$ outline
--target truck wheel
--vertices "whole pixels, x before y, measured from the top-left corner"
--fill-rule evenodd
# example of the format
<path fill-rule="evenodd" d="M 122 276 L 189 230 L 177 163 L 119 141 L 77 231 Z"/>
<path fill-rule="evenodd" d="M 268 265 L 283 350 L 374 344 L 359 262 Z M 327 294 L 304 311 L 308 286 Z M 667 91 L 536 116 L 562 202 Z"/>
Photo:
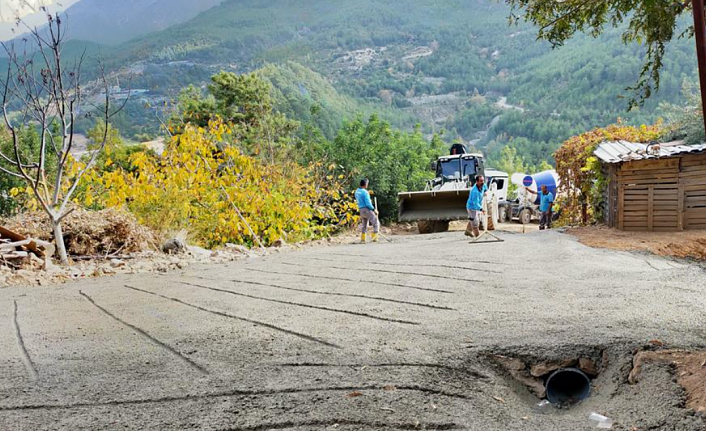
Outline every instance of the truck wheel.
<path fill-rule="evenodd" d="M 498 219 L 499 223 L 504 223 L 508 221 L 508 212 L 506 207 L 499 207 L 498 212 Z"/>
<path fill-rule="evenodd" d="M 420 234 L 428 234 L 433 232 L 431 222 L 427 221 L 419 221 L 417 222 L 418 228 L 418 230 Z"/>
<path fill-rule="evenodd" d="M 436 233 L 447 232 L 449 229 L 449 221 L 435 221 L 437 222 L 433 222 L 433 231 Z"/>
<path fill-rule="evenodd" d="M 532 214 L 531 210 L 526 208 L 521 211 L 519 215 L 519 220 L 521 224 L 530 224 L 532 220 Z"/>
<path fill-rule="evenodd" d="M 416 224 L 418 224 L 418 230 L 420 234 L 426 234 L 443 232 L 447 232 L 449 229 L 449 221 L 420 221 Z"/>

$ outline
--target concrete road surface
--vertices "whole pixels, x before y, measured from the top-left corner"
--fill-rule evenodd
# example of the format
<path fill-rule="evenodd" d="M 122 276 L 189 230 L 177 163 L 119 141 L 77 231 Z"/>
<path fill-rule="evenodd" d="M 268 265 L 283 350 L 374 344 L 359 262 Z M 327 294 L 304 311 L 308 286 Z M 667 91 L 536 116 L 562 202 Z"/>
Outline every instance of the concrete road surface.
<path fill-rule="evenodd" d="M 703 348 L 706 344 L 706 279 L 702 266 L 651 256 L 586 248 L 569 236 L 554 232 L 500 233 L 505 243 L 469 244 L 460 232 L 394 238 L 391 243 L 333 246 L 281 253 L 227 265 L 202 266 L 164 275 L 148 274 L 91 280 L 58 287 L 0 289 L 0 430 L 88 429 L 151 430 L 199 429 L 218 430 L 366 430 L 375 429 L 590 430 L 589 414 L 595 411 L 614 419 L 614 430 L 703 430 L 704 420 L 684 408 L 684 395 L 668 365 L 647 364 L 637 385 L 626 383 L 634 351 L 657 340 L 668 347 Z M 494 354 L 518 358 L 529 363 L 583 356 L 597 357 L 600 368 L 589 399 L 569 409 L 536 410 L 538 399 L 493 360 Z"/>

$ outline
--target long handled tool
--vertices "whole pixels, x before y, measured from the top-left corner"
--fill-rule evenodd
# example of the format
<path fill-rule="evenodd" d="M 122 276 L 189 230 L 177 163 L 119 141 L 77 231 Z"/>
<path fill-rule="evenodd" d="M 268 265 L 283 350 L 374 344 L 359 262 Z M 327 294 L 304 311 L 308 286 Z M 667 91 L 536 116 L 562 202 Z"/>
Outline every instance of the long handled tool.
<path fill-rule="evenodd" d="M 378 218 L 378 224 L 380 223 L 379 220 L 379 215 L 378 206 L 377 197 L 374 198 L 374 203 L 376 214 Z M 384 239 L 389 242 L 393 242 L 392 241 L 380 232 L 378 232 L 378 235 Z"/>
<path fill-rule="evenodd" d="M 485 243 L 489 243 L 504 242 L 504 240 L 489 232 L 488 229 L 488 225 L 489 219 L 487 202 L 483 198 L 483 211 L 482 213 L 484 218 L 483 221 L 483 232 L 477 237 L 472 239 L 469 243 L 472 244 Z M 486 238 L 489 236 L 490 238 Z M 482 238 L 487 237 L 484 239 Z"/>

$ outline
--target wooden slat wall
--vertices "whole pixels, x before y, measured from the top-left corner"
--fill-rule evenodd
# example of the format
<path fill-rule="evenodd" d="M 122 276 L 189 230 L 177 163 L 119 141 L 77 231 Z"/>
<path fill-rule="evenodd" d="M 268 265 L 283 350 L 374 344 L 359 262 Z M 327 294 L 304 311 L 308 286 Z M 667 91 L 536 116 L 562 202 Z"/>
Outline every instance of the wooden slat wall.
<path fill-rule="evenodd" d="M 689 155 L 682 158 L 680 173 L 681 185 L 683 189 L 683 229 L 706 229 L 706 154 L 699 155 Z"/>
<path fill-rule="evenodd" d="M 613 227 L 618 227 L 618 189 L 617 166 L 613 164 L 609 164 L 604 174 L 608 180 L 608 185 L 605 194 L 606 206 L 605 221 L 608 226 Z"/>
<path fill-rule="evenodd" d="M 611 180 L 608 186 L 608 210 L 606 216 L 607 224 L 624 230 L 639 231 L 675 231 L 685 229 L 706 229 L 706 153 L 666 159 L 638 161 L 624 163 L 614 171 L 609 171 Z M 610 192 L 614 186 L 616 196 L 614 200 Z"/>

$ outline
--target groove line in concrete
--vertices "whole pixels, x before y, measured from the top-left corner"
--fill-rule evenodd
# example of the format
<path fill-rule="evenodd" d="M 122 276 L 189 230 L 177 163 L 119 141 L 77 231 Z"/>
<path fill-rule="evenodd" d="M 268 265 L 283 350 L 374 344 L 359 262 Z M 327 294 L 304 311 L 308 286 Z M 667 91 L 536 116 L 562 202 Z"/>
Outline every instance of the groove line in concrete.
<path fill-rule="evenodd" d="M 390 422 L 368 421 L 345 419 L 331 419 L 329 420 L 286 421 L 275 423 L 265 423 L 252 426 L 224 428 L 219 431 L 255 431 L 278 430 L 306 427 L 312 427 L 316 429 L 321 429 L 330 427 L 347 426 L 364 427 L 361 429 L 408 430 L 449 430 L 464 429 L 459 425 L 451 422 L 443 423 L 400 422 Z"/>
<path fill-rule="evenodd" d="M 20 327 L 18 316 L 18 305 L 16 299 L 13 302 L 13 324 L 17 346 L 21 354 L 21 358 L 29 376 L 33 380 L 37 380 L 38 376 L 37 368 L 28 351 L 25 344 Z"/>
<path fill-rule="evenodd" d="M 384 263 L 378 262 L 362 262 L 356 261 L 352 263 L 380 266 L 392 266 L 396 267 L 401 266 L 422 267 L 456 269 L 481 272 L 499 274 L 503 272 L 499 271 L 484 269 L 461 266 L 445 264 L 433 264 L 411 263 L 388 262 Z M 303 257 L 303 259 L 337 263 L 341 263 L 341 259 L 329 259 L 317 257 Z M 491 263 L 481 261 L 477 263 Z M 354 270 L 358 268 L 350 268 Z"/>
<path fill-rule="evenodd" d="M 412 276 L 420 276 L 438 279 L 444 279 L 461 281 L 472 282 L 481 282 L 481 280 L 475 279 L 471 279 L 436 274 L 427 274 L 414 272 L 389 270 L 365 268 L 356 268 L 332 266 L 321 268 L 315 268 L 318 269 L 330 269 L 354 271 L 361 271 L 383 273 Z M 281 265 L 293 266 L 301 268 L 303 267 L 308 268 L 308 266 L 295 263 L 285 262 L 280 262 Z"/>
<path fill-rule="evenodd" d="M 392 386 L 397 391 L 419 392 L 426 394 L 435 395 L 464 400 L 473 400 L 471 396 L 415 385 L 370 385 L 368 386 L 331 386 L 311 388 L 296 388 L 253 390 L 232 390 L 202 394 L 190 394 L 178 396 L 170 396 L 130 400 L 113 400 L 101 402 L 81 402 L 61 404 L 38 404 L 14 406 L 0 406 L 0 411 L 56 410 L 61 409 L 105 407 L 109 406 L 140 405 L 154 403 L 163 403 L 217 398 L 222 397 L 249 396 L 266 396 L 286 394 L 298 394 L 315 393 L 329 391 L 344 391 L 348 392 L 359 391 L 390 391 Z"/>
<path fill-rule="evenodd" d="M 156 345 L 162 348 L 175 356 L 194 369 L 205 375 L 209 374 L 207 370 L 166 343 L 161 341 L 139 327 L 128 322 L 118 317 L 105 308 L 95 302 L 94 299 L 82 291 L 78 293 L 83 296 L 87 301 L 109 317 L 127 327 Z"/>
<path fill-rule="evenodd" d="M 377 285 L 383 285 L 416 290 L 433 292 L 438 293 L 451 294 L 455 293 L 453 291 L 438 289 L 418 287 L 416 286 L 410 286 L 402 284 L 377 281 L 360 280 L 343 277 L 326 276 L 318 275 L 295 273 L 290 273 L 278 271 L 257 269 L 248 267 L 244 269 L 251 271 L 268 274 L 273 274 L 291 276 L 296 276 L 308 278 L 318 279 L 333 280 L 346 281 L 358 283 L 367 283 Z"/>
<path fill-rule="evenodd" d="M 140 292 L 163 298 L 180 304 L 189 307 L 212 314 L 236 320 L 242 321 L 267 328 L 275 331 L 280 332 L 330 347 L 337 348 L 341 348 L 340 346 L 315 337 L 304 334 L 268 323 L 246 318 L 228 313 L 210 309 L 186 302 L 186 301 L 152 292 L 128 285 L 124 285 L 124 287 Z"/>
<path fill-rule="evenodd" d="M 456 311 L 456 309 L 449 307 L 417 302 L 400 300 L 390 298 L 357 294 L 353 294 L 336 292 L 328 292 L 283 286 L 277 284 L 257 282 L 253 281 L 231 279 L 227 281 L 235 283 L 254 285 L 292 291 L 323 295 L 349 297 L 366 299 L 415 306 L 439 310 Z M 192 276 L 195 278 L 207 281 L 211 281 L 218 282 L 223 280 L 198 276 Z"/>
<path fill-rule="evenodd" d="M 388 322 L 412 325 L 418 325 L 421 323 L 405 320 L 376 316 L 368 313 L 332 308 L 327 307 L 282 300 L 275 299 L 246 294 L 225 289 L 217 288 L 205 285 L 181 281 L 176 281 L 176 283 L 198 288 L 247 298 L 288 305 L 319 310 L 336 313 L 346 314 Z"/>

